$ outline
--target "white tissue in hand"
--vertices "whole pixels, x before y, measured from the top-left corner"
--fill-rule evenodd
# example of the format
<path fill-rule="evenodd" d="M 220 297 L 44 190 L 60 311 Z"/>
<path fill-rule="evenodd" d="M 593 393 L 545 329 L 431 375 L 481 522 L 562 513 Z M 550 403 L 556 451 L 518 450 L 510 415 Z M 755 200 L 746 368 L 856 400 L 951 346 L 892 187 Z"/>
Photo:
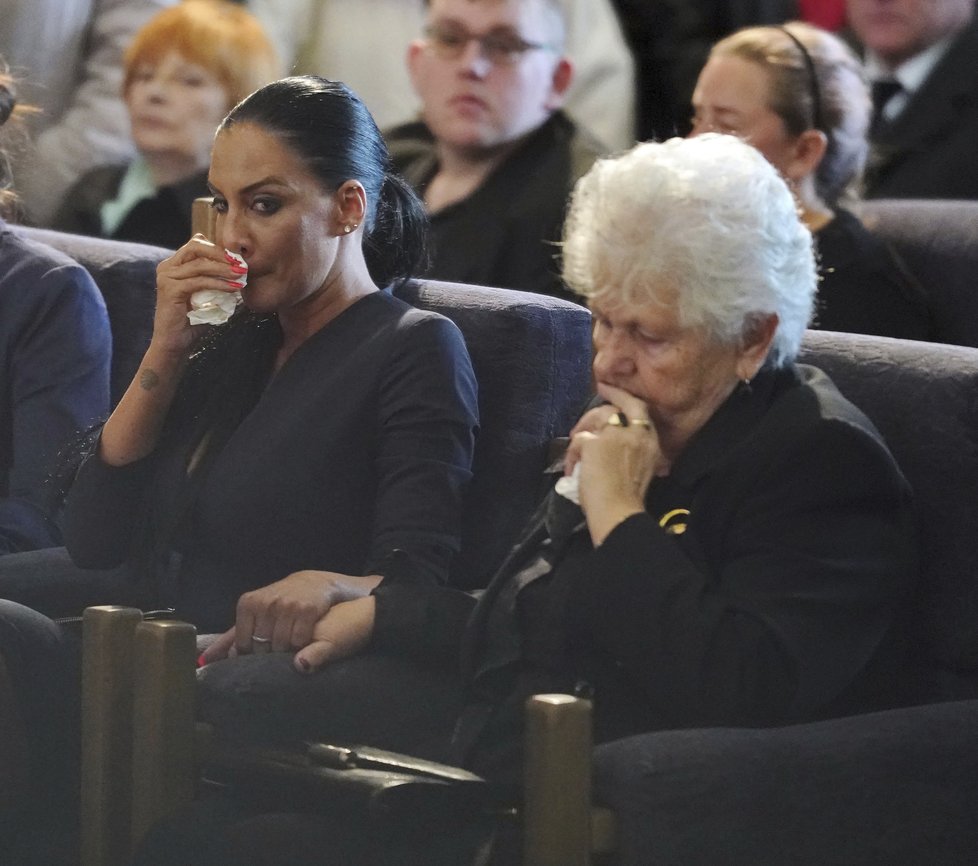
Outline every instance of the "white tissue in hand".
<path fill-rule="evenodd" d="M 559 478 L 555 485 L 555 491 L 560 495 L 570 500 L 575 504 L 580 505 L 579 496 L 579 488 L 580 462 L 577 462 L 570 476 L 566 475 Z"/>
<path fill-rule="evenodd" d="M 240 299 L 240 294 L 223 292 L 216 290 L 205 290 L 194 293 L 191 298 L 192 309 L 186 313 L 191 325 L 209 324 L 216 325 L 225 323 L 233 313 Z"/>
<path fill-rule="evenodd" d="M 211 325 L 219 325 L 224 323 L 230 318 L 241 299 L 240 292 L 230 293 L 214 290 L 203 290 L 193 294 L 190 299 L 191 309 L 187 314 L 190 325 L 206 324 Z M 247 269 L 247 264 L 241 256 L 225 249 L 226 256 L 240 267 Z M 235 282 L 242 289 L 247 283 L 247 273 L 243 273 L 236 276 Z"/>

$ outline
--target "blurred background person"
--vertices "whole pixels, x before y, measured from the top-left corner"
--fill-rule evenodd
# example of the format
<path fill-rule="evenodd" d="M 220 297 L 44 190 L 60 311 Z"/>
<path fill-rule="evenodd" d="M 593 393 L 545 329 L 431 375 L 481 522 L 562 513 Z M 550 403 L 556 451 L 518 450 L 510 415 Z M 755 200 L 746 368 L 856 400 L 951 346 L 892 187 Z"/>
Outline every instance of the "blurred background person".
<path fill-rule="evenodd" d="M 864 48 L 866 72 L 873 85 L 874 119 L 870 132 L 872 147 L 866 182 L 866 196 L 877 198 L 937 198 L 978 199 L 978 40 L 978 21 L 975 16 L 975 0 L 848 0 L 849 21 L 854 34 Z"/>
<path fill-rule="evenodd" d="M 826 329 L 926 340 L 930 330 L 929 316 L 923 291 L 885 244 L 873 237 L 846 205 L 855 200 L 868 148 L 866 137 L 870 102 L 858 59 L 839 38 L 808 24 L 796 22 L 780 27 L 746 28 L 715 44 L 700 75 L 693 96 L 693 135 L 712 130 L 738 135 L 753 145 L 784 175 L 799 204 L 804 223 L 814 234 L 819 257 L 820 277 L 814 326 Z"/>
<path fill-rule="evenodd" d="M 14 208 L 16 198 L 4 145 L 16 136 L 27 110 L 17 105 L 14 83 L 0 60 L 0 555 L 60 545 L 61 535 L 47 482 L 55 460 L 66 441 L 107 415 L 109 406 L 109 370 L 111 338 L 105 305 L 98 289 L 86 270 L 59 252 L 19 236 L 2 218 Z"/>
<path fill-rule="evenodd" d="M 638 83 L 638 109 L 637 132 L 639 140 L 662 139 L 688 132 L 690 100 L 698 73 L 715 41 L 746 25 L 777 24 L 799 17 L 798 1 L 793 0 L 667 0 L 613 0 L 635 58 Z"/>
<path fill-rule="evenodd" d="M 46 225 L 56 212 L 65 193 L 84 172 L 97 165 L 129 159 L 133 153 L 125 108 L 119 96 L 123 75 L 121 55 L 137 30 L 155 13 L 173 4 L 176 0 L 0 0 L 0 51 L 21 83 L 22 99 L 41 109 L 29 122 L 36 145 L 14 156 L 18 190 L 29 220 Z"/>
<path fill-rule="evenodd" d="M 411 80 L 422 104 L 422 119 L 385 131 L 394 166 L 424 199 L 432 224 L 432 259 L 427 274 L 439 279 L 575 297 L 564 289 L 560 276 L 557 245 L 568 196 L 575 180 L 588 170 L 601 148 L 560 109 L 576 72 L 565 50 L 565 21 L 562 5 L 556 0 L 430 0 L 423 37 L 412 42 L 406 59 Z"/>
<path fill-rule="evenodd" d="M 191 235 L 192 200 L 208 194 L 207 171 L 215 131 L 228 110 L 249 93 L 279 76 L 280 69 L 274 49 L 256 18 L 228 0 L 185 0 L 157 15 L 138 32 L 126 52 L 122 90 L 137 154 L 131 161 L 103 165 L 86 173 L 72 188 L 52 224 L 65 231 L 154 244 L 170 248 L 180 247 Z"/>
<path fill-rule="evenodd" d="M 409 44 L 424 27 L 426 0 L 247 0 L 247 5 L 261 19 L 272 36 L 286 65 L 295 73 L 312 73 L 342 80 L 360 94 L 382 129 L 409 121 L 417 113 L 418 99 L 405 72 L 403 59 Z M 567 18 L 567 53 L 578 72 L 567 93 L 567 112 L 608 149 L 623 149 L 634 143 L 636 86 L 633 59 L 611 0 L 560 0 Z M 478 0 L 473 5 L 493 6 L 493 0 Z"/>

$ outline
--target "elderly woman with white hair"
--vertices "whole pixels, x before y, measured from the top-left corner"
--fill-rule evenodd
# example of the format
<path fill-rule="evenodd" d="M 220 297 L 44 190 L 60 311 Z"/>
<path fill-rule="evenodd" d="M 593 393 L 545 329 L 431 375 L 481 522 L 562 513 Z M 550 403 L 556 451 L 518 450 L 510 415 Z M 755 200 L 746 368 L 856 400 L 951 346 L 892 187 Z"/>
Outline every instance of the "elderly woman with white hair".
<path fill-rule="evenodd" d="M 714 725 L 771 725 L 817 717 L 854 700 L 868 666 L 891 660 L 889 634 L 915 574 L 916 554 L 908 486 L 876 430 L 821 371 L 794 363 L 813 305 L 816 277 L 811 238 L 780 175 L 756 150 L 732 136 L 709 134 L 694 139 L 642 144 L 616 158 L 599 161 L 575 188 L 565 235 L 565 276 L 589 300 L 594 316 L 594 372 L 599 399 L 574 428 L 563 475 L 481 600 L 443 588 L 402 587 L 385 580 L 369 596 L 333 606 L 293 662 L 301 676 L 286 710 L 257 684 L 272 656 L 247 657 L 236 669 L 218 662 L 201 670 L 201 709 L 205 718 L 240 735 L 270 738 L 315 736 L 385 745 L 410 722 L 376 712 L 398 679 L 374 676 L 357 684 L 359 699 L 341 684 L 357 671 L 360 653 L 406 660 L 431 672 L 428 717 L 418 724 L 418 752 L 464 765 L 497 781 L 519 778 L 523 700 L 537 692 L 570 692 L 593 697 L 598 741 L 663 728 Z M 298 834 L 296 818 L 261 830 L 287 849 L 299 836 L 323 834 L 313 851 L 342 850 L 343 829 L 317 816 Z M 430 862 L 428 850 L 413 861 L 407 833 L 396 862 Z M 353 843 L 360 863 L 372 863 L 361 833 Z M 254 845 L 255 823 L 230 835 Z M 460 715 L 439 713 L 452 703 L 444 694 L 455 694 Z"/>

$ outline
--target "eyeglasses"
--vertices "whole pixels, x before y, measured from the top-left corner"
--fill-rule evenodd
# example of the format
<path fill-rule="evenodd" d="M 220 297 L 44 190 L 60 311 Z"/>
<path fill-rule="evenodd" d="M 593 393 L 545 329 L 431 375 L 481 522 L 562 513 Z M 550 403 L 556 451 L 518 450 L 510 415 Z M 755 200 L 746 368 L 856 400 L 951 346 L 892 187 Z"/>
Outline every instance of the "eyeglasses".
<path fill-rule="evenodd" d="M 506 66 L 516 64 L 526 52 L 533 50 L 553 50 L 554 46 L 548 44 L 527 41 L 515 34 L 502 31 L 481 35 L 473 34 L 462 28 L 441 26 L 429 26 L 424 31 L 429 46 L 438 57 L 448 60 L 455 60 L 463 55 L 470 42 L 474 41 L 478 43 L 482 56 L 495 65 Z"/>

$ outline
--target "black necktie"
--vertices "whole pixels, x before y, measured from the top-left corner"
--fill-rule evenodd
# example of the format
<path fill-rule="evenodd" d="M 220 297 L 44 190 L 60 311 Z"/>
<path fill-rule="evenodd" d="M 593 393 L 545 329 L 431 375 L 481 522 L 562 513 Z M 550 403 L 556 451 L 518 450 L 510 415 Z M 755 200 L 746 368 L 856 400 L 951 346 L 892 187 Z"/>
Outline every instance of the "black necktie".
<path fill-rule="evenodd" d="M 884 122 L 883 113 L 885 107 L 892 98 L 904 89 L 899 81 L 888 79 L 873 81 L 871 86 L 872 112 L 869 131 L 870 136 L 875 135 L 880 125 Z"/>

